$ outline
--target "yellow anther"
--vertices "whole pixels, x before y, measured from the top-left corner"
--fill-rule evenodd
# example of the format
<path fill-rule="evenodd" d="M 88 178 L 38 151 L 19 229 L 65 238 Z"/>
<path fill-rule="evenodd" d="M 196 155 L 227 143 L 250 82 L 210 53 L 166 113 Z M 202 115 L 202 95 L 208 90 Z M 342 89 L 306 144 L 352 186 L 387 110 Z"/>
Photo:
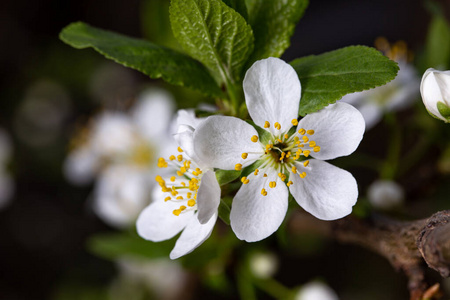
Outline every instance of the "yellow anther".
<path fill-rule="evenodd" d="M 187 171 L 185 167 L 180 167 L 180 171 L 183 173 L 185 173 Z"/>
<path fill-rule="evenodd" d="M 310 155 L 311 151 L 309 150 L 305 150 L 304 152 L 303 150 L 303 154 L 306 158 L 307 157 Z"/>
<path fill-rule="evenodd" d="M 242 153 L 241 157 L 244 159 L 246 159 L 248 157 L 248 153 Z"/>
<path fill-rule="evenodd" d="M 191 199 L 191 200 L 188 201 L 187 204 L 189 207 L 193 207 L 196 203 L 196 201 Z"/>
<path fill-rule="evenodd" d="M 183 176 L 183 173 L 180 171 L 178 171 L 176 172 L 178 176 Z"/>
<path fill-rule="evenodd" d="M 175 209 L 174 211 L 173 209 L 173 214 L 177 216 L 179 216 L 181 212 L 181 210 L 179 209 Z"/>
<path fill-rule="evenodd" d="M 245 176 L 241 178 L 241 182 L 243 183 L 247 180 L 247 176 L 246 178 Z"/>
<path fill-rule="evenodd" d="M 306 136 L 303 136 L 302 139 L 304 143 L 307 143 L 309 140 L 310 139 Z"/>
<path fill-rule="evenodd" d="M 273 145 L 274 144 L 268 144 L 267 143 L 266 148 L 267 151 L 272 149 Z"/>
<path fill-rule="evenodd" d="M 297 136 L 294 137 L 294 142 L 298 142 L 300 138 Z"/>
<path fill-rule="evenodd" d="M 278 130 L 282 129 L 281 128 L 281 126 L 277 121 L 274 125 L 274 127 Z"/>
<path fill-rule="evenodd" d="M 270 127 L 270 123 L 267 121 L 265 121 L 264 126 L 264 128 L 269 128 Z"/>
<path fill-rule="evenodd" d="M 269 187 L 271 188 L 275 188 L 276 186 L 276 182 L 275 181 L 271 181 L 270 183 L 269 181 Z"/>
<path fill-rule="evenodd" d="M 267 196 L 267 191 L 263 188 L 261 191 L 261 193 L 263 196 Z"/>
<path fill-rule="evenodd" d="M 286 158 L 289 158 L 291 156 L 291 152 L 289 150 L 286 154 Z"/>
<path fill-rule="evenodd" d="M 309 144 L 310 147 L 315 147 L 316 146 L 316 142 L 314 141 L 310 141 Z"/>
<path fill-rule="evenodd" d="M 302 128 L 298 130 L 298 133 L 302 135 L 304 135 L 306 132 L 306 130 Z"/>
<path fill-rule="evenodd" d="M 282 162 L 285 157 L 286 153 L 284 152 L 282 152 L 281 155 L 281 157 L 279 158 L 280 162 L 281 160 Z"/>
<path fill-rule="evenodd" d="M 161 157 L 161 158 L 158 159 L 158 164 L 156 165 L 160 168 L 165 168 L 169 165 L 168 164 L 165 160 L 165 159 Z"/>
<path fill-rule="evenodd" d="M 168 158 L 172 161 L 176 159 L 177 158 L 173 155 L 172 155 Z"/>
<path fill-rule="evenodd" d="M 290 180 L 287 184 L 288 187 L 292 185 L 294 183 L 291 181 Z"/>
<path fill-rule="evenodd" d="M 166 202 L 172 199 L 171 198 L 169 195 L 168 197 L 167 197 L 164 199 Z"/>
<path fill-rule="evenodd" d="M 307 160 L 303 162 L 304 167 L 307 167 L 309 165 L 309 161 Z"/>
<path fill-rule="evenodd" d="M 254 135 L 251 137 L 251 141 L 256 143 L 258 140 L 258 136 Z"/>
<path fill-rule="evenodd" d="M 170 179 L 170 181 L 174 182 L 176 179 L 175 175 L 174 177 L 173 175 Z"/>
<path fill-rule="evenodd" d="M 191 173 L 195 176 L 198 176 L 200 174 L 198 172 L 194 171 Z"/>
<path fill-rule="evenodd" d="M 265 172 L 263 176 L 263 177 L 267 177 L 268 176 Z"/>
<path fill-rule="evenodd" d="M 310 135 L 312 135 L 316 132 L 313 130 L 307 130 L 307 134 Z"/>
<path fill-rule="evenodd" d="M 277 141 L 280 143 L 282 143 L 282 140 L 278 138 Z"/>
<path fill-rule="evenodd" d="M 177 200 L 183 200 L 183 197 L 181 196 L 176 197 Z"/>
<path fill-rule="evenodd" d="M 300 178 L 302 178 L 302 179 L 306 177 L 306 172 L 303 172 L 299 174 Z"/>
<path fill-rule="evenodd" d="M 235 165 L 235 170 L 238 171 L 242 170 L 242 164 L 239 163 Z"/>
<path fill-rule="evenodd" d="M 155 178 L 156 182 L 160 183 L 164 183 L 164 182 L 163 178 L 159 175 L 158 174 Z"/>
<path fill-rule="evenodd" d="M 293 126 L 297 126 L 298 124 L 298 120 L 297 119 L 293 119 L 291 122 Z"/>
<path fill-rule="evenodd" d="M 192 193 L 190 192 L 187 193 L 187 197 L 189 200 L 192 196 Z"/>
<path fill-rule="evenodd" d="M 179 193 L 175 190 L 172 190 L 171 192 L 172 196 L 175 196 Z"/>
<path fill-rule="evenodd" d="M 202 170 L 198 168 L 197 167 L 195 171 L 199 174 L 202 174 Z"/>
<path fill-rule="evenodd" d="M 314 152 L 319 152 L 321 150 L 320 146 L 315 146 L 313 149 Z"/>
<path fill-rule="evenodd" d="M 254 174 L 255 176 L 258 175 L 259 171 L 259 169 L 255 169 Z"/>
<path fill-rule="evenodd" d="M 244 184 L 248 184 L 249 183 L 249 179 L 247 179 L 242 183 Z"/>
<path fill-rule="evenodd" d="M 285 181 L 287 177 L 286 176 L 285 174 L 281 173 L 278 174 L 278 175 L 283 182 Z"/>
<path fill-rule="evenodd" d="M 177 159 L 180 163 L 183 159 L 183 156 L 182 155 L 179 155 L 178 154 Z"/>
<path fill-rule="evenodd" d="M 288 134 L 284 134 L 284 138 L 287 139 L 289 138 L 289 135 Z"/>
<path fill-rule="evenodd" d="M 294 172 L 294 174 L 297 173 L 297 169 L 294 165 L 291 170 L 293 174 Z"/>
<path fill-rule="evenodd" d="M 186 185 L 186 183 L 185 182 L 181 182 L 181 185 L 185 187 Z"/>
<path fill-rule="evenodd" d="M 182 207 L 181 205 L 179 209 L 182 211 L 184 211 L 186 208 L 186 206 L 182 205 Z"/>
<path fill-rule="evenodd" d="M 177 148 L 178 152 L 182 152 L 184 151 L 180 148 L 182 147 L 179 147 Z"/>

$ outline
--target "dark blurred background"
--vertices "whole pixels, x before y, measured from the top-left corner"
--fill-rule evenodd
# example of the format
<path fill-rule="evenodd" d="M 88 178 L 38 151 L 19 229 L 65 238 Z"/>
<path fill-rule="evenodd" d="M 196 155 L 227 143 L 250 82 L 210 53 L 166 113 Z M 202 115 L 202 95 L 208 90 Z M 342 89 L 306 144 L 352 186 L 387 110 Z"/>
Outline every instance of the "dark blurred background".
<path fill-rule="evenodd" d="M 76 50 L 60 41 L 57 36 L 62 28 L 72 22 L 80 20 L 92 25 L 136 37 L 152 38 L 148 11 L 151 0 L 85 0 L 73 1 L 41 0 L 37 1 L 3 0 L 0 4 L 0 125 L 10 134 L 15 152 L 9 167 L 15 179 L 15 194 L 9 205 L 0 212 L 0 299 L 54 299 L 56 292 L 62 285 L 85 286 L 106 286 L 115 273 L 114 264 L 88 253 L 85 248 L 85 240 L 94 233 L 113 231 L 89 210 L 89 197 L 92 186 L 81 188 L 70 185 L 62 175 L 62 166 L 73 132 L 94 113 L 105 107 L 122 105 L 104 99 L 106 92 L 113 98 L 118 95 L 123 99 L 134 98 L 136 87 L 151 80 L 137 72 L 120 67 L 91 50 Z M 345 46 L 358 44 L 371 46 L 377 37 L 384 36 L 390 41 L 405 40 L 410 48 L 419 53 L 424 42 L 430 16 L 422 1 L 398 0 L 320 0 L 311 2 L 295 33 L 283 58 L 288 61 L 305 55 L 321 53 Z M 301 245 L 283 253 L 279 278 L 288 286 L 319 276 L 324 276 L 338 293 L 342 290 L 351 291 L 352 299 L 366 299 L 364 293 L 376 292 L 381 285 L 387 299 L 407 299 L 405 278 L 395 272 L 385 260 L 359 247 L 340 245 L 330 241 L 319 241 L 326 246 L 317 254 L 313 250 L 301 260 L 297 254 L 303 251 Z M 95 79 L 99 72 L 107 72 L 112 68 L 124 73 L 124 79 L 117 79 L 116 90 L 102 90 L 102 84 Z M 355 167 L 353 171 L 362 191 L 375 176 Z M 437 209 L 437 205 L 429 205 L 425 211 L 410 209 L 410 214 L 425 217 Z M 407 195 L 413 198 L 428 197 L 431 191 L 412 191 Z M 368 137 L 383 138 L 383 128 L 369 133 Z M 447 12 L 450 7 L 449 1 L 441 1 Z M 372 145 L 363 143 L 362 149 L 370 149 Z M 199 296 L 207 296 L 209 292 L 200 292 Z"/>

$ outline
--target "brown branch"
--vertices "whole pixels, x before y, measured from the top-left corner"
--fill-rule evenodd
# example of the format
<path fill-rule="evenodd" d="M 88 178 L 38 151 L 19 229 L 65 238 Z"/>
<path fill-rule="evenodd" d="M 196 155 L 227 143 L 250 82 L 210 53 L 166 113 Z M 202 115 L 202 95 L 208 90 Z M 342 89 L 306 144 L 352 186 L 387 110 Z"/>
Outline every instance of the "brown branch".
<path fill-rule="evenodd" d="M 406 222 L 396 220 L 379 215 L 375 215 L 367 219 L 359 219 L 353 216 L 330 222 L 322 221 L 304 213 L 295 213 L 290 222 L 290 229 L 296 232 L 301 231 L 314 231 L 335 239 L 341 242 L 359 245 L 374 251 L 387 259 L 396 270 L 404 272 L 409 281 L 408 285 L 411 300 L 421 300 L 428 287 L 425 281 L 425 268 L 424 261 L 432 268 L 436 270 L 444 277 L 448 277 L 450 273 L 450 211 L 441 211 L 426 219 Z"/>

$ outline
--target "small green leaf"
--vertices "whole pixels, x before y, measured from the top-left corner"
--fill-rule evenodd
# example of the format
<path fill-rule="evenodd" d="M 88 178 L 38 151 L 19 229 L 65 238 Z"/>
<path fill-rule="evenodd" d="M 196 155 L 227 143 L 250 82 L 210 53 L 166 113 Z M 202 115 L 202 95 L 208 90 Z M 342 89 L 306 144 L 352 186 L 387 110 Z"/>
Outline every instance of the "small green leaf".
<path fill-rule="evenodd" d="M 244 0 L 223 0 L 223 2 L 236 11 L 246 20 L 248 20 L 248 15 L 247 8 Z"/>
<path fill-rule="evenodd" d="M 299 114 L 303 116 L 309 113 L 315 112 L 323 108 L 329 104 L 334 103 L 345 95 L 349 93 L 357 92 L 383 85 L 388 82 L 394 79 L 399 69 L 396 63 L 392 61 L 373 48 L 362 46 L 351 46 L 318 55 L 313 55 L 297 59 L 290 63 L 296 71 L 299 77 L 302 88 L 302 94 L 300 103 Z"/>
<path fill-rule="evenodd" d="M 130 256 L 136 256 L 148 258 L 164 257 L 168 257 L 169 254 L 175 243 L 174 240 L 156 243 L 145 240 L 135 234 L 123 233 L 113 233 L 111 234 L 101 234 L 91 237 L 87 242 L 87 248 L 93 253 L 101 257 L 112 260 L 125 255 Z"/>
<path fill-rule="evenodd" d="M 449 64 L 450 56 L 450 27 L 446 20 L 443 16 L 439 15 L 434 15 L 429 26 L 426 42 L 425 48 L 426 62 L 426 68 L 431 68 L 429 67 L 444 69 L 448 68 Z"/>
<path fill-rule="evenodd" d="M 230 212 L 231 210 L 229 204 L 223 199 L 221 199 L 220 204 L 218 210 L 218 214 L 221 220 L 228 225 L 230 224 Z M 229 198 L 229 202 L 231 203 L 231 198 Z"/>
<path fill-rule="evenodd" d="M 252 54 L 248 64 L 251 64 L 257 60 L 263 59 L 269 57 L 280 57 L 289 46 L 291 37 L 294 32 L 295 27 L 297 23 L 303 15 L 305 10 L 308 5 L 308 0 L 266 1 L 268 0 L 246 0 L 249 18 L 249 22 L 254 31 L 255 41 L 255 50 Z"/>
<path fill-rule="evenodd" d="M 77 22 L 69 25 L 62 30 L 60 34 L 60 39 L 66 43 L 78 49 L 82 49 L 91 47 L 106 57 L 125 66 L 135 69 L 153 78 L 161 78 L 172 84 L 184 86 L 192 88 L 211 96 L 223 96 L 222 92 L 215 81 L 211 76 L 206 68 L 191 58 L 181 53 L 143 40 L 132 38 L 119 34 L 89 26 L 89 25 L 82 22 Z"/>
<path fill-rule="evenodd" d="M 236 179 L 240 176 L 241 172 L 242 171 L 230 170 L 225 170 L 217 169 L 215 172 L 216 177 L 218 182 L 220 186 L 224 185 Z"/>
<path fill-rule="evenodd" d="M 252 29 L 241 15 L 220 0 L 172 0 L 170 8 L 170 17 L 173 31 L 175 36 L 181 45 L 189 55 L 201 62 L 213 71 L 217 79 L 228 85 L 239 81 L 243 66 L 248 58 L 253 49 L 253 39 Z"/>

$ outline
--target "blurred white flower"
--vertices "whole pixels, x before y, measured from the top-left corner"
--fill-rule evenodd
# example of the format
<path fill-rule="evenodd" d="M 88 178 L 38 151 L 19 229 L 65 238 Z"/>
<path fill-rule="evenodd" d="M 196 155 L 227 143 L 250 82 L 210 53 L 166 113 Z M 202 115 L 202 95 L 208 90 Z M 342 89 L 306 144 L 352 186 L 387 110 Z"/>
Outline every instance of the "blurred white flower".
<path fill-rule="evenodd" d="M 105 111 L 93 120 L 88 128 L 85 128 L 74 142 L 75 146 L 66 159 L 64 167 L 64 172 L 67 178 L 74 184 L 85 184 L 97 177 L 94 195 L 94 210 L 104 221 L 113 226 L 122 227 L 131 225 L 136 219 L 141 210 L 150 203 L 151 190 L 154 185 L 154 173 L 157 163 L 157 158 L 164 149 L 175 143 L 170 133 L 170 124 L 173 114 L 174 102 L 171 96 L 163 90 L 152 89 L 142 93 L 129 113 Z"/>
<path fill-rule="evenodd" d="M 295 296 L 295 300 L 337 300 L 339 299 L 335 292 L 331 288 L 325 284 L 320 282 L 311 282 L 304 285 Z"/>
<path fill-rule="evenodd" d="M 126 282 L 126 284 L 132 283 L 133 287 L 139 285 L 150 290 L 153 295 L 158 299 L 179 299 L 188 282 L 188 274 L 178 262 L 162 258 L 158 259 L 147 260 L 129 257 L 124 257 L 119 259 L 116 263 L 119 269 L 120 278 Z M 123 300 L 123 297 L 117 297 L 120 293 L 113 287 L 111 293 L 112 299 L 118 299 Z"/>
<path fill-rule="evenodd" d="M 263 278 L 269 278 L 273 276 L 276 272 L 278 268 L 278 260 L 275 254 L 271 253 L 263 252 L 257 252 L 250 257 L 250 268 L 252 272 L 256 277 Z"/>
<path fill-rule="evenodd" d="M 386 112 L 401 110 L 411 105 L 416 99 L 419 92 L 419 78 L 415 69 L 408 61 L 408 51 L 405 43 L 400 41 L 391 46 L 383 37 L 376 40 L 376 47 L 383 52 L 391 59 L 397 62 L 400 69 L 395 79 L 384 85 L 373 89 L 346 95 L 340 100 L 355 106 L 362 114 L 366 123 L 366 130 L 370 129 L 378 123 Z"/>
<path fill-rule="evenodd" d="M 447 123 L 450 123 L 450 71 L 439 71 L 432 68 L 427 69 L 422 78 L 420 89 L 422 99 L 427 110 L 430 114 L 436 118 L 440 119 Z"/>
<path fill-rule="evenodd" d="M 394 181 L 386 180 L 377 180 L 370 185 L 368 191 L 368 197 L 369 201 L 375 208 L 383 210 L 390 210 L 400 207 L 404 200 L 404 192 L 403 188 Z"/>
<path fill-rule="evenodd" d="M 6 206 L 9 202 L 14 192 L 14 183 L 12 178 L 7 169 L 7 164 L 8 164 L 12 154 L 12 144 L 10 139 L 7 133 L 2 129 L 0 129 L 0 209 Z"/>

